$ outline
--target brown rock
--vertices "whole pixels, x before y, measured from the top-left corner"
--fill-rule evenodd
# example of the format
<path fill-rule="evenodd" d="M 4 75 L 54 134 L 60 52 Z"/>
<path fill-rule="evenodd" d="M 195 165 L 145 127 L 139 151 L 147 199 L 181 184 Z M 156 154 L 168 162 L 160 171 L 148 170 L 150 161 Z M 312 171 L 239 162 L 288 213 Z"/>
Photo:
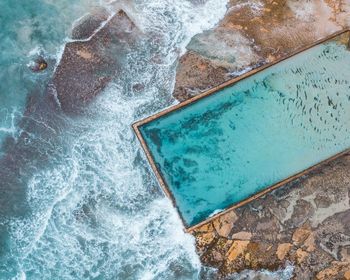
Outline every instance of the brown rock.
<path fill-rule="evenodd" d="M 48 64 L 46 60 L 42 56 L 38 56 L 35 60 L 30 63 L 29 68 L 34 72 L 40 72 L 44 70 L 48 67 Z"/>
<path fill-rule="evenodd" d="M 278 245 L 277 251 L 276 253 L 279 260 L 283 260 L 286 256 L 290 250 L 292 246 L 292 244 L 288 243 L 283 243 Z"/>
<path fill-rule="evenodd" d="M 200 252 L 204 249 L 204 247 L 209 245 L 214 239 L 216 235 L 215 234 L 214 228 L 212 223 L 207 223 L 194 231 L 193 233 L 196 238 L 196 243 L 197 247 Z"/>
<path fill-rule="evenodd" d="M 250 240 L 252 236 L 252 234 L 253 233 L 249 232 L 242 231 L 234 234 L 233 234 L 231 238 L 233 239 L 246 240 Z"/>
<path fill-rule="evenodd" d="M 231 247 L 227 253 L 227 256 L 226 256 L 229 261 L 232 262 L 238 257 L 242 255 L 247 247 L 249 243 L 249 241 L 242 241 L 236 240 L 238 241 L 234 241 Z"/>
<path fill-rule="evenodd" d="M 302 228 L 298 228 L 294 233 L 292 238 L 294 245 L 299 246 L 308 238 L 311 233 L 311 231 L 307 229 Z"/>
<path fill-rule="evenodd" d="M 77 41 L 71 42 L 66 44 L 61 60 L 54 74 L 50 87 L 56 89 L 57 98 L 62 110 L 67 113 L 77 113 L 105 88 L 108 83 L 116 74 L 119 67 L 118 55 L 122 55 L 123 51 L 128 51 L 133 44 L 142 36 L 140 31 L 124 11 L 120 10 L 97 32 L 93 33 L 94 28 L 99 26 L 97 22 L 85 21 L 75 29 L 80 30 L 73 33 L 74 37 L 81 38 L 89 37 L 88 40 Z M 101 16 L 97 21 L 101 23 L 107 17 Z M 91 38 L 89 36 L 93 34 Z"/>
<path fill-rule="evenodd" d="M 316 278 L 318 280 L 323 280 L 342 279 L 349 279 L 350 273 L 349 275 L 350 269 L 350 263 L 348 262 L 342 262 L 334 261 L 325 269 L 317 273 Z"/>
<path fill-rule="evenodd" d="M 210 44 L 211 48 L 204 51 L 201 44 L 191 48 L 181 59 L 178 67 L 174 97 L 182 101 L 195 95 L 207 88 L 215 86 L 231 78 L 233 71 L 240 71 L 249 67 L 255 68 L 263 63 L 267 63 L 268 56 L 278 58 L 335 31 L 348 26 L 349 9 L 344 3 L 345 7 L 339 8 L 339 1 L 333 0 L 327 0 L 327 5 L 322 1 L 312 1 L 312 8 L 306 7 L 296 1 L 283 0 L 274 2 L 263 0 L 260 8 L 248 3 L 242 4 L 238 1 L 229 1 L 228 10 L 225 16 L 213 30 L 203 32 L 205 39 L 210 40 L 210 37 L 217 37 L 216 42 Z M 218 68 L 217 55 L 224 51 L 235 55 L 235 62 L 231 63 L 231 67 Z M 250 56 L 250 60 L 245 59 L 240 55 L 236 55 L 243 47 L 247 53 L 251 48 L 255 54 Z M 207 64 L 204 71 L 197 67 L 199 58 Z M 242 42 L 230 43 L 242 36 L 249 42 L 254 44 L 247 44 Z M 305 9 L 311 9 L 303 18 L 299 14 L 305 13 Z M 225 47 L 218 47 L 216 53 L 211 50 L 226 43 Z M 221 36 L 223 31 L 229 36 Z M 193 40 L 200 36 L 204 37 L 199 33 Z"/>
<path fill-rule="evenodd" d="M 314 251 L 315 249 L 315 236 L 314 232 L 311 232 L 310 234 L 304 242 L 304 246 L 305 246 L 307 251 L 310 252 Z"/>
<path fill-rule="evenodd" d="M 214 220 L 213 223 L 215 229 L 218 234 L 223 237 L 228 237 L 228 236 L 232 229 L 234 223 L 238 218 L 235 212 L 231 211 L 227 213 Z"/>
<path fill-rule="evenodd" d="M 304 261 L 308 255 L 308 253 L 299 248 L 296 252 L 296 256 L 298 264 L 301 264 L 303 261 L 304 263 Z"/>
<path fill-rule="evenodd" d="M 220 267 L 225 260 L 225 257 L 232 244 L 233 240 L 228 240 L 224 238 L 218 237 L 216 237 L 209 246 L 213 249 L 211 250 L 204 251 L 206 252 L 200 256 L 202 261 L 205 262 L 209 262 L 215 267 Z"/>

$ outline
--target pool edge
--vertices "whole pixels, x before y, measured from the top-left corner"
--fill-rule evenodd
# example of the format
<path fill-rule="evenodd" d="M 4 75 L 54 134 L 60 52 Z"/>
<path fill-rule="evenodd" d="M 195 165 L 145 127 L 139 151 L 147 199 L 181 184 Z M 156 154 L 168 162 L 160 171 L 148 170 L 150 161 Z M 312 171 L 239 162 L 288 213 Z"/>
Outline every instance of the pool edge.
<path fill-rule="evenodd" d="M 177 210 L 186 232 L 191 233 L 196 229 L 208 223 L 234 209 L 241 207 L 254 200 L 261 197 L 270 192 L 305 175 L 330 162 L 346 154 L 350 153 L 350 148 L 347 149 L 312 166 L 281 181 L 276 183 L 261 191 L 243 200 L 228 207 L 216 214 L 192 226 L 188 227 L 187 224 L 178 208 L 174 197 L 167 185 L 156 165 L 152 155 L 140 131 L 139 127 L 163 116 L 195 102 L 212 94 L 216 93 L 220 90 L 232 85 L 251 76 L 275 65 L 298 54 L 348 32 L 350 38 L 350 28 L 342 29 L 314 42 L 296 50 L 287 55 L 280 58 L 274 61 L 261 66 L 229 80 L 197 95 L 185 101 L 169 107 L 157 113 L 140 120 L 133 123 L 132 127 L 144 151 L 154 173 L 162 189 L 166 195 L 171 201 L 173 205 Z"/>

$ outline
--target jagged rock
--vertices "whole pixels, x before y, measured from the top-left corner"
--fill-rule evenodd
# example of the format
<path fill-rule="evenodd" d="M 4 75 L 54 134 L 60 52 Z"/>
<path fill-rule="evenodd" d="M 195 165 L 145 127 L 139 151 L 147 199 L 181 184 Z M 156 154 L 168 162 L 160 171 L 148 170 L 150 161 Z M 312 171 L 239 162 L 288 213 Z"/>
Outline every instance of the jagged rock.
<path fill-rule="evenodd" d="M 108 19 L 109 15 L 108 11 L 102 8 L 97 8 L 99 9 L 95 9 L 92 13 L 86 15 L 79 20 L 75 25 L 72 30 L 71 34 L 71 38 L 74 40 L 80 40 L 87 39 L 91 36 L 92 36 L 95 31 L 102 26 L 103 23 Z"/>
<path fill-rule="evenodd" d="M 193 234 L 196 238 L 197 244 L 196 242 L 197 248 L 197 250 L 201 253 L 205 252 L 205 248 L 212 243 L 216 236 L 214 228 L 212 224 L 213 223 L 208 223 L 197 229 L 193 232 Z"/>
<path fill-rule="evenodd" d="M 288 243 L 281 243 L 283 244 L 279 244 L 277 249 L 276 254 L 279 260 L 281 260 L 285 259 L 286 256 L 290 250 L 292 246 L 292 244 Z"/>
<path fill-rule="evenodd" d="M 292 238 L 294 245 L 299 246 L 310 236 L 311 232 L 312 231 L 307 229 L 301 228 L 297 228 L 292 237 Z"/>
<path fill-rule="evenodd" d="M 46 60 L 41 56 L 38 56 L 33 62 L 29 64 L 29 68 L 34 72 L 40 72 L 44 70 L 48 67 L 48 64 Z"/>
<path fill-rule="evenodd" d="M 249 243 L 249 241 L 245 240 L 238 240 L 234 241 L 226 256 L 228 261 L 232 262 L 233 261 L 234 261 L 240 256 L 244 253 Z"/>
<path fill-rule="evenodd" d="M 299 248 L 296 252 L 296 257 L 298 265 L 299 264 L 303 263 L 306 258 L 308 255 L 308 253 Z"/>
<path fill-rule="evenodd" d="M 70 42 L 66 44 L 61 60 L 54 74 L 51 85 L 56 90 L 59 103 L 62 110 L 66 113 L 74 114 L 79 112 L 100 93 L 113 78 L 118 74 L 118 70 L 123 62 L 122 55 L 140 40 L 141 32 L 123 10 L 120 10 L 105 23 L 105 25 L 88 40 Z M 73 30 L 74 37 L 83 38 L 90 35 L 93 28 L 106 18 L 105 14 L 90 17 Z"/>
<path fill-rule="evenodd" d="M 232 229 L 234 222 L 238 219 L 235 213 L 233 212 L 229 212 L 219 217 L 218 219 L 214 220 L 213 225 L 216 231 L 220 236 L 224 237 L 228 237 L 228 236 Z"/>
<path fill-rule="evenodd" d="M 252 236 L 252 233 L 243 231 L 236 233 L 231 236 L 232 239 L 246 240 L 250 240 Z"/>
<path fill-rule="evenodd" d="M 219 267 L 221 263 L 225 260 L 227 253 L 231 247 L 233 241 L 225 239 L 225 238 L 218 237 L 213 240 L 213 241 L 210 246 L 213 247 L 213 250 L 209 250 L 206 252 L 208 253 L 201 256 L 201 260 L 204 262 L 209 262 L 213 264 L 213 267 Z"/>
<path fill-rule="evenodd" d="M 323 270 L 318 273 L 317 274 L 315 278 L 318 280 L 343 279 L 349 279 L 350 272 L 349 274 L 350 264 L 348 263 L 333 261 L 327 268 Z"/>

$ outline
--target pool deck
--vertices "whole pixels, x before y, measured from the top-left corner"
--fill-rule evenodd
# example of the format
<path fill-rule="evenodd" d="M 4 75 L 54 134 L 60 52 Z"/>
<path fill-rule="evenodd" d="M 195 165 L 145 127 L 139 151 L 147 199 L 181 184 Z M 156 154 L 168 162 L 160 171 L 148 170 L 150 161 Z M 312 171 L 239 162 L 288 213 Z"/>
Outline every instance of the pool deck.
<path fill-rule="evenodd" d="M 333 161 L 325 163 L 296 180 L 241 207 L 231 210 L 196 229 L 192 233 L 196 240 L 197 249 L 203 264 L 218 268 L 222 276 L 247 269 L 277 269 L 285 266 L 288 261 L 295 265 L 294 279 L 350 279 L 350 154 L 348 153 Z M 248 70 L 274 61 L 339 30 L 349 28 L 350 24 L 350 1 L 308 1 L 304 6 L 297 1 L 264 1 L 251 1 L 256 5 L 248 5 L 238 1 L 229 1 L 227 14 L 214 29 L 195 36 L 189 44 L 187 52 L 183 55 L 178 66 L 174 97 L 182 102 L 212 87 L 219 85 Z"/>

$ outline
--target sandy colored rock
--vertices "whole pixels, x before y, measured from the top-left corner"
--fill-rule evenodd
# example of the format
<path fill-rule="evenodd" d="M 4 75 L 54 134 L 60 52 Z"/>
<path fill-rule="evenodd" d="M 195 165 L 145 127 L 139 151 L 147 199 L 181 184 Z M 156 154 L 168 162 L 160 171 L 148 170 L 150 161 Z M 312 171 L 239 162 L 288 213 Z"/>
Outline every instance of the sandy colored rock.
<path fill-rule="evenodd" d="M 279 260 L 284 260 L 286 256 L 290 250 L 292 246 L 292 244 L 288 243 L 281 243 L 283 244 L 279 244 L 276 252 L 277 256 Z"/>
<path fill-rule="evenodd" d="M 243 231 L 241 232 L 240 232 L 233 234 L 231 238 L 233 239 L 244 240 L 250 240 L 252 236 L 252 233 Z"/>
<path fill-rule="evenodd" d="M 314 279 L 319 272 L 321 279 L 334 279 L 322 275 L 330 275 L 335 271 L 343 272 L 341 276 L 337 274 L 335 279 L 342 279 L 346 265 L 350 265 L 349 257 L 350 239 L 350 207 L 338 208 L 340 201 L 349 201 L 350 183 L 350 155 L 345 155 L 340 158 L 328 164 L 322 166 L 310 174 L 244 206 L 233 210 L 235 219 L 231 232 L 227 237 L 221 237 L 219 246 L 214 241 L 204 249 L 200 246 L 201 239 L 197 239 L 197 248 L 202 261 L 205 265 L 217 267 L 222 275 L 228 274 L 246 269 L 277 269 L 289 261 L 295 264 L 295 279 Z M 220 256 L 221 261 L 211 262 L 211 253 L 217 250 L 217 246 L 224 248 L 225 240 L 233 242 L 226 253 Z M 328 196 L 327 203 L 315 203 L 314 199 L 322 196 Z M 207 230 L 212 226 L 207 225 Z M 338 260 L 342 260 L 341 265 Z"/>
<path fill-rule="evenodd" d="M 216 236 L 214 228 L 212 223 L 208 223 L 198 228 L 192 233 L 195 235 L 197 242 L 197 246 L 200 248 L 204 248 L 210 244 L 211 244 L 215 237 Z"/>
<path fill-rule="evenodd" d="M 77 56 L 78 55 L 83 58 L 87 60 L 91 60 L 93 56 L 89 51 L 83 50 L 78 50 L 77 52 Z"/>
<path fill-rule="evenodd" d="M 311 231 L 307 229 L 302 228 L 298 228 L 294 233 L 292 237 L 292 238 L 294 245 L 299 246 L 308 238 L 311 233 Z"/>
<path fill-rule="evenodd" d="M 315 246 L 315 236 L 314 232 L 311 232 L 310 234 L 304 242 L 304 246 L 306 247 L 306 251 L 310 252 L 314 251 L 316 247 Z"/>
<path fill-rule="evenodd" d="M 341 262 L 335 261 L 330 264 L 330 266 L 323 270 L 318 273 L 317 274 L 315 278 L 318 280 L 322 280 L 349 279 L 349 272 L 350 264 L 347 262 Z"/>
<path fill-rule="evenodd" d="M 229 261 L 233 261 L 237 259 L 236 258 L 242 255 L 247 247 L 249 243 L 249 241 L 244 241 L 236 240 L 238 241 L 234 241 L 226 256 Z"/>
<path fill-rule="evenodd" d="M 308 255 L 309 254 L 305 251 L 299 248 L 296 252 L 296 256 L 298 264 L 299 264 L 303 263 L 305 259 Z"/>
<path fill-rule="evenodd" d="M 223 237 L 228 237 L 232 229 L 234 223 L 237 219 L 237 215 L 233 212 L 229 212 L 225 214 L 214 220 L 213 223 L 215 229 L 218 234 Z"/>

